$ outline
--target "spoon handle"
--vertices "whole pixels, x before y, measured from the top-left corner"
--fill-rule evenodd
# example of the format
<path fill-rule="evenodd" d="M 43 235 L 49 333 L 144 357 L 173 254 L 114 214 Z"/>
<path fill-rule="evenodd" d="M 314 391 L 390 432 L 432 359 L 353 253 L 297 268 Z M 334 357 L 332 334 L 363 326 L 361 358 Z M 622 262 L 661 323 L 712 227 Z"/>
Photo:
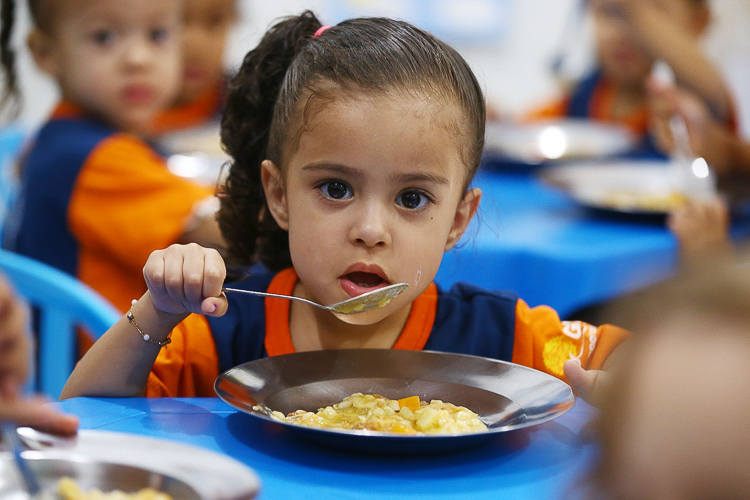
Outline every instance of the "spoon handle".
<path fill-rule="evenodd" d="M 40 483 L 26 461 L 21 455 L 22 448 L 22 444 L 17 432 L 17 428 L 15 424 L 5 421 L 2 425 L 2 436 L 7 445 L 11 448 L 16 466 L 21 475 L 26 490 L 32 498 L 36 497 L 41 491 Z"/>
<path fill-rule="evenodd" d="M 232 288 L 223 288 L 222 291 L 227 292 L 243 293 L 257 296 L 266 297 L 278 298 L 290 300 L 294 300 L 306 303 L 325 310 L 329 310 L 329 307 L 320 304 L 303 298 L 293 296 L 274 294 L 265 292 L 261 292 L 249 290 Z"/>

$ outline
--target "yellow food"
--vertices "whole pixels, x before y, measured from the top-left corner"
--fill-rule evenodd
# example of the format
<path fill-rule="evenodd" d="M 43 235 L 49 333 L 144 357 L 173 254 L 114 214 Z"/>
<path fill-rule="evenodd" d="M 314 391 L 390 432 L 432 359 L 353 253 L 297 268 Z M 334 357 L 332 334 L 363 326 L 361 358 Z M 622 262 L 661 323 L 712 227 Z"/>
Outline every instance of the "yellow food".
<path fill-rule="evenodd" d="M 365 430 L 410 435 L 438 435 L 483 432 L 487 431 L 487 427 L 479 418 L 477 414 L 466 408 L 437 400 L 428 402 L 419 400 L 418 396 L 413 396 L 399 400 L 391 400 L 379 395 L 355 393 L 336 404 L 319 409 L 316 413 L 300 410 L 285 415 L 277 411 L 272 412 L 273 417 L 280 421 L 309 427 L 346 430 Z"/>
<path fill-rule="evenodd" d="M 606 197 L 604 201 L 605 205 L 616 209 L 625 210 L 636 210 L 648 212 L 669 212 L 684 205 L 687 200 L 686 196 L 679 192 L 673 192 L 662 194 L 656 194 L 636 193 L 624 191 L 611 191 Z"/>
<path fill-rule="evenodd" d="M 171 496 L 165 493 L 149 488 L 145 488 L 133 493 L 126 493 L 120 490 L 116 490 L 109 492 L 103 492 L 97 488 L 92 489 L 87 492 L 83 492 L 75 481 L 68 477 L 62 477 L 58 483 L 58 494 L 64 500 L 173 500 Z"/>

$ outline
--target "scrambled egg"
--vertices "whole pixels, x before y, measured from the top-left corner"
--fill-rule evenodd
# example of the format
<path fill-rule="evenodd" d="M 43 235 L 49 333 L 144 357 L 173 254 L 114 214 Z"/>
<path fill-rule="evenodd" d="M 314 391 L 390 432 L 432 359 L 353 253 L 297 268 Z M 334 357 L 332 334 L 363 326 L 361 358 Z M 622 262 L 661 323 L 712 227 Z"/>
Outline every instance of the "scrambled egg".
<path fill-rule="evenodd" d="M 105 493 L 98 489 L 93 489 L 87 492 L 83 492 L 75 481 L 68 477 L 62 477 L 58 483 L 58 493 L 63 500 L 173 500 L 171 496 L 165 493 L 160 492 L 151 488 L 145 488 L 133 493 L 128 493 L 118 490 Z"/>
<path fill-rule="evenodd" d="M 487 431 L 486 425 L 479 419 L 477 414 L 466 408 L 438 400 L 420 401 L 418 395 L 398 400 L 391 400 L 379 395 L 355 393 L 336 404 L 319 409 L 316 413 L 300 410 L 285 415 L 277 411 L 272 412 L 273 417 L 282 422 L 317 428 L 349 430 L 365 430 L 408 435 L 444 435 L 483 432 Z"/>

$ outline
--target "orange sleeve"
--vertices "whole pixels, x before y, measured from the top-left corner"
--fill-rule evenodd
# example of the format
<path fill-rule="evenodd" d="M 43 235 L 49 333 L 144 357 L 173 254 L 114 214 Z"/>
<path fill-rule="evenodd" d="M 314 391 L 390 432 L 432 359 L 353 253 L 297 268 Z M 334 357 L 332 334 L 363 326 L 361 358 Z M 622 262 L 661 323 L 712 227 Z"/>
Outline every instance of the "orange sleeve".
<path fill-rule="evenodd" d="M 630 335 L 626 330 L 610 325 L 605 325 L 598 327 L 579 321 L 560 321 L 558 314 L 552 308 L 545 306 L 530 308 L 524 301 L 519 300 L 516 307 L 515 339 L 512 362 L 540 370 L 564 380 L 563 365 L 566 360 L 576 358 L 580 360 L 583 367 L 587 369 L 600 369 L 611 352 Z"/>
<path fill-rule="evenodd" d="M 161 350 L 155 362 L 147 382 L 146 397 L 215 397 L 214 383 L 218 375 L 218 357 L 214 340 L 207 320 L 204 316 L 193 314 L 187 318 L 174 329 L 171 336 L 172 342 Z"/>
<path fill-rule="evenodd" d="M 186 229 L 195 204 L 213 195 L 213 191 L 171 173 L 162 158 L 139 138 L 126 134 L 117 134 L 102 142 L 94 149 L 81 170 L 71 197 L 68 215 L 71 230 L 84 250 L 104 255 L 139 274 L 151 251 L 172 245 Z"/>

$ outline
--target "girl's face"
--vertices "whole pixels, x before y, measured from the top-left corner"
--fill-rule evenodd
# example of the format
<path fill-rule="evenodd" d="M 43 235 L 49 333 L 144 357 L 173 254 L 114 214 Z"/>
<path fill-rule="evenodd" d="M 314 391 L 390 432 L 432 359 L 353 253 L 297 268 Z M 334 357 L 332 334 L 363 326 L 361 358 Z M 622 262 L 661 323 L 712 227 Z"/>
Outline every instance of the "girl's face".
<path fill-rule="evenodd" d="M 224 69 L 224 56 L 228 35 L 237 18 L 236 0 L 186 0 L 182 34 L 183 70 L 180 92 L 177 99 L 178 103 L 189 103 L 215 87 L 222 80 Z"/>
<path fill-rule="evenodd" d="M 595 23 L 595 42 L 599 65 L 605 75 L 615 83 L 623 86 L 641 88 L 650 74 L 653 58 L 640 46 L 636 37 L 622 18 L 620 3 L 637 1 L 646 4 L 643 8 L 652 8 L 658 10 L 664 21 L 679 27 L 695 37 L 700 36 L 705 25 L 705 10 L 690 0 L 592 0 L 591 5 Z"/>
<path fill-rule="evenodd" d="M 80 106 L 87 112 L 122 130 L 133 132 L 143 131 L 155 114 L 172 99 L 177 89 L 180 68 L 179 45 L 179 31 L 181 8 L 179 0 L 67 0 L 56 2 L 55 15 L 48 32 L 35 31 L 30 37 L 29 42 L 37 63 L 58 82 L 63 99 Z"/>
<path fill-rule="evenodd" d="M 263 178 L 270 209 L 280 226 L 289 232 L 291 257 L 300 279 L 302 293 L 324 304 L 331 304 L 390 284 L 405 282 L 410 287 L 386 307 L 361 314 L 339 317 L 350 324 L 372 324 L 409 305 L 426 288 L 436 275 L 444 252 L 450 249 L 461 236 L 477 208 L 481 194 L 477 188 L 464 192 L 467 170 L 460 154 L 460 131 L 466 120 L 456 105 L 440 105 L 426 99 L 399 96 L 357 97 L 321 103 L 307 120 L 297 148 L 287 156 L 284 174 L 270 160 L 263 163 Z"/>

